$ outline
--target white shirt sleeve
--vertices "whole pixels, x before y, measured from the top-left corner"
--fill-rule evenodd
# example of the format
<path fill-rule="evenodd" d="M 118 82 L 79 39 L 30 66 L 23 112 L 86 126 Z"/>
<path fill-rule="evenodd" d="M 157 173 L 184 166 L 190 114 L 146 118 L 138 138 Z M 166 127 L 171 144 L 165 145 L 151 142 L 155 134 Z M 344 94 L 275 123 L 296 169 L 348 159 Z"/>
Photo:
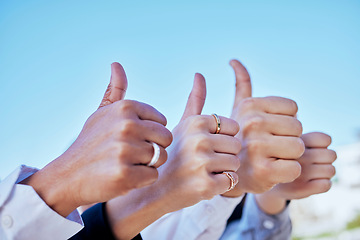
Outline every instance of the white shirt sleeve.
<path fill-rule="evenodd" d="M 235 208 L 242 200 L 243 196 L 235 198 L 228 198 L 220 196 L 216 196 L 210 200 L 204 200 L 193 206 L 174 212 L 165 215 L 142 231 L 141 235 L 144 240 L 153 240 L 162 239 L 166 240 L 170 239 L 175 240 L 195 240 L 193 239 L 203 240 L 219 239 L 223 232 L 226 226 L 227 220 L 230 216 Z"/>
<path fill-rule="evenodd" d="M 83 228 L 83 222 L 77 210 L 73 211 L 66 219 L 54 211 L 42 200 L 31 186 L 19 184 L 18 183 L 35 173 L 37 169 L 24 166 L 19 167 L 11 174 L 7 178 L 0 182 L 0 239 L 39 239 L 59 239 L 63 240 L 71 237 Z"/>

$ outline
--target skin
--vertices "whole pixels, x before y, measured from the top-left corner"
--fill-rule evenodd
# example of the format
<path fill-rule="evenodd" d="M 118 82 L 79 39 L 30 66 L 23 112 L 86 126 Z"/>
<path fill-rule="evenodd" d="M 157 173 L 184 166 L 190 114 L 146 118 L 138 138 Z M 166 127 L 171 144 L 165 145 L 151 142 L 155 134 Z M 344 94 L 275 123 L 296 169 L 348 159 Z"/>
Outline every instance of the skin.
<path fill-rule="evenodd" d="M 221 116 L 221 130 L 219 134 L 214 134 L 216 130 L 216 122 L 212 116 L 200 115 L 205 101 L 206 93 L 205 78 L 200 74 L 196 74 L 193 87 L 191 92 L 182 118 L 173 131 L 174 140 L 169 149 L 169 157 L 166 164 L 159 168 L 159 177 L 158 181 L 147 187 L 130 192 L 128 196 L 122 196 L 109 201 L 106 206 L 110 224 L 117 239 L 131 239 L 146 227 L 165 214 L 193 205 L 204 199 L 209 199 L 228 190 L 230 185 L 230 179 L 220 172 L 229 172 L 237 183 L 238 177 L 235 171 L 240 167 L 240 161 L 237 156 L 241 148 L 240 142 L 235 136 L 239 129 L 238 124 L 233 120 Z"/>
<path fill-rule="evenodd" d="M 277 214 L 284 210 L 286 204 L 286 200 L 299 199 L 305 198 L 315 194 L 318 194 L 326 192 L 331 188 L 331 179 L 336 173 L 335 168 L 332 164 L 337 158 L 335 151 L 328 149 L 328 148 L 331 143 L 331 137 L 326 134 L 318 132 L 312 132 L 303 135 L 302 138 L 305 144 L 306 148 L 305 152 L 302 157 L 298 160 L 302 167 L 301 175 L 291 183 L 279 184 L 269 191 L 255 196 L 258 204 L 263 211 L 269 214 Z"/>
<path fill-rule="evenodd" d="M 229 63 L 235 71 L 236 83 L 235 101 L 234 102 L 231 118 L 238 122 L 241 130 L 236 137 L 240 139 L 243 148 L 240 153 L 241 165 L 237 172 L 239 176 L 239 182 L 232 191 L 227 192 L 222 196 L 231 197 L 236 197 L 241 195 L 246 192 L 255 193 L 261 193 L 269 190 L 279 183 L 293 182 L 301 173 L 301 166 L 297 160 L 302 156 L 305 150 L 304 142 L 300 137 L 302 134 L 302 126 L 299 120 L 296 119 L 296 114 L 298 110 L 297 104 L 292 100 L 279 97 L 270 97 L 256 98 L 252 97 L 252 89 L 250 77 L 245 67 L 238 60 L 233 60 Z"/>
<path fill-rule="evenodd" d="M 146 104 L 128 100 L 123 100 L 127 86 L 127 81 L 125 73 L 121 65 L 117 63 L 113 63 L 110 83 L 98 110 L 90 116 L 76 140 L 63 154 L 26 180 L 21 183 L 32 186 L 41 198 L 52 208 L 62 216 L 66 216 L 80 206 L 94 203 L 107 201 L 117 196 L 126 194 L 132 189 L 144 187 L 155 182 L 158 177 L 157 167 L 161 166 L 167 159 L 165 148 L 169 146 L 172 140 L 171 132 L 165 128 L 166 124 L 166 118 L 154 108 Z M 160 147 L 160 155 L 158 163 L 153 167 L 146 166 L 150 161 L 153 155 L 153 148 L 150 142 L 156 142 Z M 94 189 L 101 189 L 101 191 L 94 191 Z"/>
<path fill-rule="evenodd" d="M 235 72 L 236 78 L 236 92 L 234 105 L 232 114 L 232 118 L 238 121 L 242 130 L 237 136 L 242 140 L 243 149 L 240 154 L 242 161 L 241 167 L 238 171 L 240 178 L 240 182 L 233 191 L 223 194 L 225 196 L 238 196 L 244 192 L 261 192 L 267 189 L 272 189 L 260 194 L 255 195 L 258 204 L 263 211 L 269 214 L 277 214 L 284 210 L 286 204 L 286 200 L 305 198 L 312 195 L 327 192 L 331 187 L 331 183 L 330 179 L 335 175 L 335 169 L 332 164 L 336 159 L 336 152 L 327 148 L 331 143 L 331 137 L 323 133 L 315 132 L 301 135 L 302 129 L 301 123 L 296 118 L 296 114 L 297 106 L 291 107 L 292 101 L 288 99 L 272 97 L 262 98 L 252 98 L 251 90 L 252 86 L 250 77 L 245 67 L 238 60 L 232 60 L 230 63 Z M 275 185 L 277 180 L 271 180 L 268 172 L 261 166 L 269 166 L 269 156 L 274 156 L 279 159 L 281 158 L 281 145 L 286 146 L 286 142 L 276 141 L 275 136 L 286 136 L 285 140 L 293 140 L 293 146 L 288 145 L 288 149 L 292 151 L 298 147 L 298 152 L 292 154 L 293 167 L 279 172 L 289 183 L 282 183 Z M 266 137 L 269 133 L 273 135 L 268 140 L 272 139 L 273 145 L 268 146 L 277 151 L 268 156 L 259 143 L 259 140 L 265 146 Z M 294 143 L 299 135 L 305 146 L 305 154 L 300 154 L 301 143 Z M 260 173 L 257 176 L 258 181 L 245 181 L 252 178 L 248 174 L 250 168 L 253 174 Z M 296 164 L 299 164 L 301 168 L 301 174 L 293 181 L 289 181 L 297 175 Z M 256 140 L 257 147 L 251 146 L 252 141 Z M 279 110 L 280 106 L 284 106 L 288 105 L 286 112 L 284 107 Z M 241 185 L 241 179 L 244 179 L 245 183 Z M 301 157 L 296 159 L 297 154 Z M 265 175 L 266 179 L 260 177 Z M 259 186 L 258 182 L 263 181 Z M 282 151 L 287 151 L 284 147 Z M 260 167 L 259 171 L 255 167 Z"/>

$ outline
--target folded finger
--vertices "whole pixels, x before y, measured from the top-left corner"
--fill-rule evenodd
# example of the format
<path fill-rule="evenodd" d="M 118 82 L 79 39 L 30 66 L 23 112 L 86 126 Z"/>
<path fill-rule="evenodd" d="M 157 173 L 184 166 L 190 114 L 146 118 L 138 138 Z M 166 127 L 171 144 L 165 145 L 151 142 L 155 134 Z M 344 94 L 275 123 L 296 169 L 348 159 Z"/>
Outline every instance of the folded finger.
<path fill-rule="evenodd" d="M 222 173 L 213 174 L 212 177 L 216 183 L 215 188 L 214 190 L 218 193 L 216 194 L 222 194 L 228 191 L 237 184 L 239 180 L 238 175 L 234 172 L 227 172 L 229 175 Z"/>
<path fill-rule="evenodd" d="M 264 146 L 267 151 L 268 156 L 270 157 L 284 159 L 297 159 L 301 157 L 305 150 L 304 144 L 303 143 L 301 139 L 297 137 L 275 136 L 270 136 L 264 144 L 266 146 Z"/>
<path fill-rule="evenodd" d="M 331 143 L 332 140 L 330 136 L 324 133 L 318 132 L 313 132 L 309 133 L 303 134 L 301 138 L 302 138 L 307 148 L 324 148 L 328 147 Z"/>
<path fill-rule="evenodd" d="M 213 154 L 212 158 L 209 160 L 209 164 L 207 166 L 207 171 L 215 173 L 219 173 L 227 171 L 236 172 L 240 166 L 240 158 L 235 155 L 219 153 L 215 153 L 217 154 Z"/>
<path fill-rule="evenodd" d="M 329 179 L 333 177 L 336 173 L 336 170 L 334 166 L 330 164 L 313 164 L 309 165 L 303 166 L 302 171 L 302 177 L 305 179 L 311 180 L 318 179 Z"/>
<path fill-rule="evenodd" d="M 148 141 L 150 142 L 154 142 L 161 146 L 165 148 L 169 146 L 171 144 L 172 140 L 172 135 L 170 131 L 161 124 L 157 122 L 146 120 L 142 120 L 138 130 L 142 135 L 143 133 L 143 139 Z"/>
<path fill-rule="evenodd" d="M 222 134 L 226 135 L 235 136 L 238 132 L 240 128 L 239 129 L 239 124 L 234 120 L 222 116 L 218 116 L 218 120 L 220 121 L 220 130 L 218 134 Z M 209 126 L 207 126 L 210 133 L 216 133 L 216 132 L 218 128 L 218 123 L 216 117 L 215 117 L 212 115 L 205 115 L 203 116 L 207 119 L 208 125 Z"/>
<path fill-rule="evenodd" d="M 286 98 L 270 96 L 269 97 L 257 98 L 250 98 L 244 99 L 243 106 L 246 109 L 253 110 L 257 109 L 267 113 L 272 114 L 286 115 L 295 117 L 298 110 L 298 107 L 295 101 Z"/>
<path fill-rule="evenodd" d="M 240 153 L 241 147 L 241 142 L 239 139 L 232 136 L 219 134 L 215 134 L 210 136 L 210 142 L 213 147 L 213 150 L 218 153 L 225 153 L 232 154 L 236 155 Z"/>
<path fill-rule="evenodd" d="M 312 180 L 307 183 L 306 186 L 307 196 L 313 195 L 316 194 L 324 193 L 330 190 L 332 183 L 329 179 L 315 179 L 317 180 Z"/>
<path fill-rule="evenodd" d="M 287 160 L 279 159 L 274 161 L 273 161 L 270 166 L 270 170 L 272 173 L 270 177 L 271 177 L 272 182 L 276 184 L 279 183 L 286 183 L 294 181 L 294 180 L 300 176 L 301 172 L 301 166 L 297 161 L 291 160 Z"/>
<path fill-rule="evenodd" d="M 166 126 L 167 122 L 166 117 L 156 109 L 153 107 L 147 104 L 140 102 L 135 101 L 123 100 L 124 101 L 128 101 L 131 103 L 126 103 L 130 106 L 124 106 L 133 109 L 138 118 L 142 120 L 148 120 L 157 122 L 165 126 Z"/>
<path fill-rule="evenodd" d="M 332 150 L 324 148 L 306 148 L 306 149 L 303 155 L 300 157 L 299 162 L 302 164 L 310 164 L 314 163 L 321 164 L 332 164 L 337 158 L 336 152 Z"/>

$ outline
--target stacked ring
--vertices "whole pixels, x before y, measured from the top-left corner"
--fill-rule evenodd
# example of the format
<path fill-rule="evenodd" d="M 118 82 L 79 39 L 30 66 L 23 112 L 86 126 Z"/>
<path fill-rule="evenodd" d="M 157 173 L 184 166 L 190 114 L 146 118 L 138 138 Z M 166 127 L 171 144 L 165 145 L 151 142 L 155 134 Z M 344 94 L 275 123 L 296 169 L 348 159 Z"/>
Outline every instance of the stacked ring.
<path fill-rule="evenodd" d="M 160 154 L 160 148 L 156 143 L 152 142 L 152 145 L 154 150 L 154 154 L 151 160 L 151 161 L 146 165 L 150 167 L 155 165 L 158 162 Z"/>
<path fill-rule="evenodd" d="M 235 180 L 231 174 L 227 172 L 223 172 L 221 173 L 225 175 L 229 178 L 230 182 L 230 185 L 227 191 L 228 191 L 232 190 L 235 186 Z"/>
<path fill-rule="evenodd" d="M 221 127 L 220 122 L 221 124 L 220 119 L 217 114 L 216 115 L 215 113 L 211 115 L 215 118 L 216 124 L 216 129 L 215 134 L 218 134 L 220 131 L 220 125 Z"/>

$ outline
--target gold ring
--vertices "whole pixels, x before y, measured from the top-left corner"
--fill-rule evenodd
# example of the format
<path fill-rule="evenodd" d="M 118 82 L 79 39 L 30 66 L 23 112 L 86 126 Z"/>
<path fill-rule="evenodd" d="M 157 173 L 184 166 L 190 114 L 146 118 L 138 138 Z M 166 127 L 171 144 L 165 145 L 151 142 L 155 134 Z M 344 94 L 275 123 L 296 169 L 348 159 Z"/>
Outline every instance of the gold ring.
<path fill-rule="evenodd" d="M 222 172 L 222 174 L 225 174 L 230 180 L 230 185 L 227 191 L 228 191 L 232 190 L 235 186 L 235 180 L 231 174 L 227 172 Z"/>
<path fill-rule="evenodd" d="M 216 129 L 215 134 L 218 134 L 220 131 L 220 125 L 221 127 L 220 122 L 221 124 L 220 119 L 217 114 L 216 115 L 215 113 L 211 115 L 215 118 L 216 124 Z"/>

